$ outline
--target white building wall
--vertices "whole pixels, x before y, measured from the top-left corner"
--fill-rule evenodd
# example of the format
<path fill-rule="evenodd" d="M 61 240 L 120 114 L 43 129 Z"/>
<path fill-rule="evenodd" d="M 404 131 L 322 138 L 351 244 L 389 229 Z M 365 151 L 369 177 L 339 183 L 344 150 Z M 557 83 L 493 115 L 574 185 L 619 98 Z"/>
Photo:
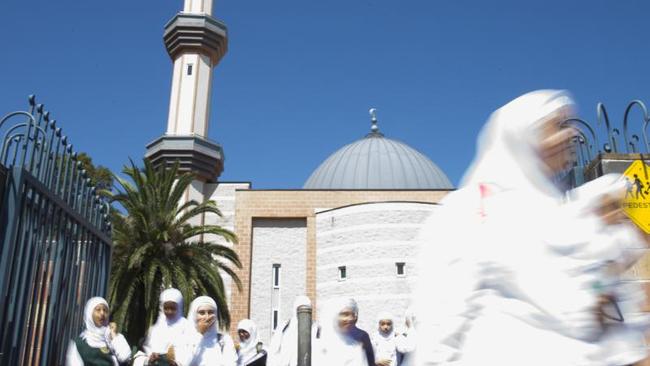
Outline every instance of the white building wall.
<path fill-rule="evenodd" d="M 403 328 L 404 313 L 410 302 L 411 292 L 415 284 L 418 243 L 417 236 L 422 225 L 435 208 L 434 204 L 404 202 L 389 202 L 387 203 L 370 203 L 317 212 L 316 216 L 317 266 L 316 280 L 317 303 L 322 304 L 328 299 L 335 297 L 352 297 L 358 302 L 360 311 L 358 326 L 372 333 L 376 328 L 376 317 L 380 311 L 388 311 L 395 315 L 396 328 Z M 405 276 L 397 276 L 396 262 L 405 262 Z M 346 266 L 347 277 L 345 280 L 339 280 L 339 266 Z"/>
<path fill-rule="evenodd" d="M 279 293 L 279 316 L 278 321 L 279 327 L 286 320 L 290 318 L 292 313 L 292 306 L 296 296 L 306 294 L 306 249 L 307 235 L 305 219 L 268 219 L 258 218 L 253 220 L 252 239 L 251 297 L 250 309 L 251 319 L 258 325 L 258 334 L 262 343 L 269 344 L 272 332 L 272 304 L 274 291 L 272 281 L 272 266 L 277 263 L 281 265 Z"/>

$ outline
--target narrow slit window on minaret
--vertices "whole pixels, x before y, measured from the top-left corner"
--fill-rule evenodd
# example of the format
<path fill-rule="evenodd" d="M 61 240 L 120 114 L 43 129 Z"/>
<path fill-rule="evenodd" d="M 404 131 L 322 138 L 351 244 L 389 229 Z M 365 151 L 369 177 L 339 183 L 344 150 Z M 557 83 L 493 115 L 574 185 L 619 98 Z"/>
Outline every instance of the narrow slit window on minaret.
<path fill-rule="evenodd" d="M 194 64 L 188 64 L 187 69 L 187 75 L 190 76 L 192 75 L 193 65 Z"/>

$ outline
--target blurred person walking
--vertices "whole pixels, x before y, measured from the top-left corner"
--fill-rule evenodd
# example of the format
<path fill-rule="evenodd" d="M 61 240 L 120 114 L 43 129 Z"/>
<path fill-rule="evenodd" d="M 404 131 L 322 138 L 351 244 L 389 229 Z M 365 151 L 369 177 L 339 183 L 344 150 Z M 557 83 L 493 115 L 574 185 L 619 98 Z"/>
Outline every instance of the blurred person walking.
<path fill-rule="evenodd" d="M 598 317 L 600 296 L 589 288 L 585 276 L 567 271 L 567 258 L 558 248 L 564 246 L 567 225 L 562 214 L 563 193 L 555 183 L 555 177 L 567 167 L 570 157 L 570 140 L 575 132 L 560 125 L 573 114 L 573 101 L 564 91 L 542 90 L 523 95 L 493 113 L 479 135 L 476 157 L 462 181 L 460 189 L 447 195 L 425 226 L 420 238 L 424 244 L 420 257 L 419 283 L 415 295 L 415 303 L 418 322 L 418 344 L 416 355 L 418 365 L 454 364 L 459 365 L 592 365 L 590 358 L 598 348 L 594 343 L 603 333 Z M 433 238 L 445 238 L 444 243 Z"/>
<path fill-rule="evenodd" d="M 415 365 L 415 358 L 414 354 L 417 346 L 417 333 L 415 325 L 416 324 L 416 320 L 413 307 L 409 306 L 405 313 L 405 330 L 398 332 L 397 341 L 401 354 L 401 359 L 400 366 L 411 366 Z"/>
<path fill-rule="evenodd" d="M 364 331 L 356 327 L 359 311 L 356 301 L 350 298 L 331 299 L 323 307 L 323 313 L 320 319 L 320 334 L 312 348 L 313 357 L 312 362 L 315 366 L 335 365 L 340 366 L 375 366 L 375 358 L 369 335 Z"/>
<path fill-rule="evenodd" d="M 297 346 L 298 342 L 298 324 L 297 311 L 300 306 L 305 305 L 312 305 L 310 300 L 307 296 L 301 295 L 295 298 L 292 309 L 293 311 L 290 318 L 280 326 L 277 327 L 272 336 L 269 348 L 267 364 L 270 366 L 296 366 L 298 354 Z"/>
<path fill-rule="evenodd" d="M 567 254 L 580 261 L 582 272 L 591 277 L 591 288 L 600 296 L 599 311 L 599 320 L 604 331 L 597 341 L 600 349 L 591 357 L 594 361 L 609 365 L 627 365 L 643 360 L 647 355 L 644 335 L 650 328 L 650 316 L 643 311 L 646 300 L 645 291 L 639 283 L 621 280 L 623 273 L 629 270 L 641 256 L 647 246 L 648 236 L 644 234 L 624 215 L 621 205 L 628 180 L 617 174 L 609 174 L 587 183 L 571 191 L 569 206 L 575 215 L 580 217 L 583 228 L 575 231 L 586 231 L 592 234 L 580 249 Z"/>

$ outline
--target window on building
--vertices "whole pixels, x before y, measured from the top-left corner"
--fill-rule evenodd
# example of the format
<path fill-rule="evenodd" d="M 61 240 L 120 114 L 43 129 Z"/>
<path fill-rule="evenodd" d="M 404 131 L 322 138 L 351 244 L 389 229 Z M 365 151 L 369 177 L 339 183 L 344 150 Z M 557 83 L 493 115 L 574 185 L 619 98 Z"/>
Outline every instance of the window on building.
<path fill-rule="evenodd" d="M 190 76 L 192 75 L 193 67 L 193 65 L 192 64 L 188 64 L 187 69 L 187 75 Z"/>
<path fill-rule="evenodd" d="M 395 263 L 396 267 L 396 270 L 397 276 L 405 276 L 405 263 L 403 262 L 397 262 Z"/>
<path fill-rule="evenodd" d="M 279 264 L 273 264 L 272 271 L 273 280 L 272 278 L 274 288 L 279 288 L 280 286 L 280 271 L 281 265 Z"/>
<path fill-rule="evenodd" d="M 277 328 L 278 324 L 279 311 L 277 310 L 273 310 L 272 315 L 272 329 L 274 330 Z"/>
<path fill-rule="evenodd" d="M 338 267 L 339 275 L 339 280 L 345 280 L 347 277 L 347 273 L 346 266 L 340 266 Z"/>

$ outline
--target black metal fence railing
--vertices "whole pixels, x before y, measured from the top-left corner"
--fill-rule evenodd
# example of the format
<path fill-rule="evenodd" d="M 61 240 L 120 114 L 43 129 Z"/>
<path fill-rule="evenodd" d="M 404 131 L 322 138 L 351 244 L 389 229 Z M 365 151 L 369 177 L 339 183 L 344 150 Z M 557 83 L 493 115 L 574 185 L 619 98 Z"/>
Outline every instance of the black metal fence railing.
<path fill-rule="evenodd" d="M 36 104 L 34 96 L 29 97 L 29 111 L 12 112 L 0 119 L 0 145 L 0 365 L 63 365 L 68 342 L 82 329 L 83 306 L 88 297 L 105 295 L 110 267 L 111 247 L 109 214 L 110 206 L 100 198 L 68 141 L 41 104 Z"/>
<path fill-rule="evenodd" d="M 612 125 L 604 103 L 598 103 L 596 107 L 597 118 L 595 127 L 599 128 L 598 130 L 585 120 L 580 118 L 571 118 L 562 122 L 562 126 L 570 126 L 577 131 L 576 137 L 572 140 L 575 156 L 574 163 L 559 178 L 566 187 L 575 187 L 580 185 L 590 178 L 585 176 L 585 170 L 591 163 L 607 154 L 616 154 L 623 155 L 638 154 L 642 157 L 650 154 L 650 141 L 648 140 L 647 129 L 650 122 L 650 116 L 644 103 L 637 99 L 628 103 L 621 122 L 618 126 L 622 126 L 622 133 L 616 124 Z M 637 123 L 636 128 L 632 127 L 629 121 L 635 106 L 638 111 L 636 114 L 641 123 Z M 600 136 L 605 142 L 601 145 L 599 141 L 599 131 L 605 131 Z"/>

